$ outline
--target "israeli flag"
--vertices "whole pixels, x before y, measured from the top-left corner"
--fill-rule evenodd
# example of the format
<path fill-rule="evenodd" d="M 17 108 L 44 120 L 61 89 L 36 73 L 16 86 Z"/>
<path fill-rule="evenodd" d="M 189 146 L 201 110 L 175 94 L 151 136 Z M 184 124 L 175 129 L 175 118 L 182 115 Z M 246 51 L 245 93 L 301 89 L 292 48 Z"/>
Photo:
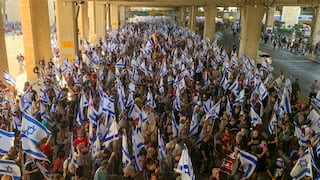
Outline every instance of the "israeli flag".
<path fill-rule="evenodd" d="M 220 101 L 219 101 L 208 111 L 210 112 L 206 113 L 206 120 L 210 119 L 214 119 L 219 117 L 220 109 Z"/>
<path fill-rule="evenodd" d="M 19 120 L 19 117 L 17 115 L 13 114 L 12 116 L 13 124 L 13 128 L 18 130 L 21 131 L 22 122 L 20 118 Z"/>
<path fill-rule="evenodd" d="M 44 177 L 48 180 L 52 179 L 52 175 L 50 171 L 43 166 L 37 161 L 35 161 L 35 164 L 38 168 Z"/>
<path fill-rule="evenodd" d="M 275 113 L 273 114 L 268 126 L 268 131 L 269 129 L 270 134 L 274 134 L 272 133 L 275 132 L 275 128 L 279 125 L 278 124 L 277 118 Z"/>
<path fill-rule="evenodd" d="M 238 89 L 239 87 L 238 82 L 238 78 L 236 78 L 236 79 L 231 86 L 230 85 L 228 89 L 234 93 L 236 96 L 238 93 Z"/>
<path fill-rule="evenodd" d="M 128 115 L 129 118 L 135 119 L 140 118 L 141 114 L 141 111 L 139 107 L 135 104 L 133 104 L 129 110 Z"/>
<path fill-rule="evenodd" d="M 140 172 L 143 171 L 143 165 L 141 161 L 141 157 L 142 157 L 140 153 L 139 154 L 140 149 L 144 147 L 144 143 L 142 139 L 144 138 L 140 137 L 139 136 L 137 132 L 133 127 L 132 129 L 132 142 L 133 154 L 135 158 L 134 157 L 134 161 L 135 169 Z"/>
<path fill-rule="evenodd" d="M 15 147 L 14 146 L 15 133 L 13 132 L 8 132 L 4 130 L 0 129 L 0 154 L 7 154 L 8 152 L 11 148 L 11 147 Z"/>
<path fill-rule="evenodd" d="M 71 145 L 69 157 L 69 165 L 68 169 L 72 163 L 73 164 L 77 167 L 78 167 L 78 165 L 76 157 L 77 153 L 76 154 L 75 147 L 73 145 L 74 141 L 73 134 L 71 136 Z"/>
<path fill-rule="evenodd" d="M 226 90 L 228 88 L 229 84 L 228 80 L 224 74 L 221 80 L 220 85 L 220 86 L 224 88 Z"/>
<path fill-rule="evenodd" d="M 46 91 L 41 88 L 39 90 L 39 98 L 41 102 L 45 105 L 50 105 L 51 103 L 51 102 L 48 96 L 47 95 Z"/>
<path fill-rule="evenodd" d="M 130 107 L 134 104 L 133 93 L 129 93 L 129 95 L 126 103 L 126 107 Z"/>
<path fill-rule="evenodd" d="M 101 150 L 101 146 L 99 137 L 96 137 L 94 142 L 92 146 L 91 147 L 91 156 L 94 161 L 96 158 L 96 154 Z"/>
<path fill-rule="evenodd" d="M 89 135 L 88 139 L 90 143 L 90 144 L 94 144 L 96 137 L 95 135 L 94 137 L 93 127 L 93 123 L 90 119 L 89 121 Z"/>
<path fill-rule="evenodd" d="M 179 89 L 177 89 L 174 101 L 173 102 L 173 107 L 176 109 L 174 110 L 180 111 L 181 109 L 180 94 Z"/>
<path fill-rule="evenodd" d="M 36 143 L 40 142 L 43 138 L 48 137 L 51 133 L 49 130 L 36 119 L 31 116 L 31 115 L 24 113 L 23 116 L 22 125 L 21 127 L 22 137 L 26 137 L 33 141 L 35 143 Z"/>
<path fill-rule="evenodd" d="M 172 110 L 171 121 L 172 119 L 172 131 L 173 137 L 178 137 L 179 135 L 179 126 L 176 121 L 175 116 Z"/>
<path fill-rule="evenodd" d="M 250 109 L 251 124 L 252 122 L 253 126 L 256 126 L 258 124 L 262 124 L 262 120 L 258 114 L 257 114 L 253 108 L 252 106 Z"/>
<path fill-rule="evenodd" d="M 298 140 L 299 145 L 305 147 L 307 146 L 307 139 L 305 135 L 303 133 L 300 127 L 297 127 L 299 126 L 295 123 L 294 122 L 295 126 L 295 130 L 294 134 Z"/>
<path fill-rule="evenodd" d="M 318 142 L 316 149 L 316 153 L 319 158 L 320 155 L 320 144 Z"/>
<path fill-rule="evenodd" d="M 314 105 L 315 104 L 318 109 L 320 109 L 320 91 L 319 91 L 316 96 L 313 100 Z"/>
<path fill-rule="evenodd" d="M 21 173 L 20 168 L 16 163 L 15 161 L 11 160 L 0 160 L 0 174 L 8 175 L 10 176 L 15 180 L 20 180 L 21 178 Z"/>
<path fill-rule="evenodd" d="M 320 116 L 318 112 L 313 108 L 311 108 L 311 111 L 310 109 L 309 113 L 307 117 L 307 120 L 313 122 L 311 123 L 315 122 L 318 122 L 320 120 Z"/>
<path fill-rule="evenodd" d="M 53 86 L 53 89 L 56 95 L 56 98 L 59 102 L 62 98 L 62 92 L 61 88 L 57 86 Z"/>
<path fill-rule="evenodd" d="M 283 114 L 286 113 L 288 114 L 291 113 L 291 105 L 290 101 L 289 92 L 287 88 L 285 87 L 283 91 L 282 97 L 281 100 L 279 107 L 280 107 L 280 117 L 283 117 Z"/>
<path fill-rule="evenodd" d="M 166 62 L 166 60 L 164 60 L 162 65 L 160 69 L 160 76 L 162 77 L 166 76 L 168 72 Z"/>
<path fill-rule="evenodd" d="M 198 133 L 199 126 L 198 123 L 197 115 L 196 111 L 196 107 L 195 105 L 193 112 L 192 118 L 190 124 L 190 128 L 188 134 L 190 136 L 194 135 L 194 134 Z"/>
<path fill-rule="evenodd" d="M 257 161 L 257 157 L 247 152 L 240 150 L 238 151 L 239 155 L 240 161 L 244 171 L 244 173 L 242 177 L 244 179 L 249 179 L 252 174 L 254 171 L 256 167 Z"/>
<path fill-rule="evenodd" d="M 228 96 L 227 97 L 226 110 L 227 114 L 229 119 L 231 119 L 232 115 L 232 110 Z"/>
<path fill-rule="evenodd" d="M 50 113 L 54 113 L 58 112 L 59 108 L 60 107 L 56 104 L 52 104 L 50 109 Z"/>
<path fill-rule="evenodd" d="M 206 114 L 207 113 L 208 113 L 212 107 L 212 100 L 210 95 L 210 98 L 206 100 L 203 104 L 203 108 Z"/>
<path fill-rule="evenodd" d="M 147 96 L 147 103 L 152 109 L 156 108 L 156 104 L 153 97 L 151 90 L 149 88 Z"/>
<path fill-rule="evenodd" d="M 82 96 L 81 95 L 80 102 L 78 108 L 76 120 L 79 125 L 82 125 L 82 123 L 84 119 L 84 111 L 83 113 L 84 108 L 83 105 L 84 105 Z"/>
<path fill-rule="evenodd" d="M 130 82 L 128 88 L 128 92 L 131 93 L 136 93 L 135 86 L 136 85 L 132 82 Z"/>
<path fill-rule="evenodd" d="M 94 107 L 92 96 L 91 94 L 90 94 L 88 106 L 87 117 L 92 123 L 96 125 L 97 123 L 97 116 L 98 114 Z"/>
<path fill-rule="evenodd" d="M 153 72 L 151 63 L 150 63 L 147 70 L 148 74 L 148 76 L 153 77 Z"/>
<path fill-rule="evenodd" d="M 177 168 L 173 169 L 177 172 L 183 175 L 184 174 L 188 175 L 188 179 L 193 180 L 195 180 L 196 179 L 191 160 L 188 150 L 185 144 L 184 144 L 182 148 L 182 153 L 179 161 L 178 164 Z"/>
<path fill-rule="evenodd" d="M 120 58 L 115 65 L 116 68 L 124 68 L 125 66 L 125 59 L 124 58 Z"/>
<path fill-rule="evenodd" d="M 22 112 L 31 113 L 31 107 L 33 102 L 31 98 L 30 88 L 28 88 L 23 94 L 21 97 L 20 103 L 19 106 Z"/>
<path fill-rule="evenodd" d="M 4 81 L 5 81 L 13 86 L 15 86 L 16 82 L 15 78 L 7 71 L 4 70 L 3 73 Z"/>
<path fill-rule="evenodd" d="M 306 176 L 311 177 L 312 179 L 313 175 L 311 159 L 311 154 L 308 149 L 300 156 L 300 157 L 293 168 L 292 169 L 290 173 L 290 175 L 293 179 L 294 180 L 299 180 Z"/>
<path fill-rule="evenodd" d="M 130 163 L 130 156 L 128 148 L 127 135 L 125 130 L 124 130 L 122 138 L 122 162 L 125 166 L 126 168 Z"/>
<path fill-rule="evenodd" d="M 34 142 L 30 139 L 26 137 L 22 136 L 21 138 L 22 146 L 23 151 L 32 157 L 39 160 L 49 161 L 46 155 L 42 153 L 38 147 L 37 148 L 37 143 Z"/>
<path fill-rule="evenodd" d="M 141 71 L 146 75 L 144 76 L 148 76 L 148 73 L 146 65 L 144 60 L 143 60 L 139 67 Z"/>
<path fill-rule="evenodd" d="M 121 109 L 121 110 L 125 110 L 126 109 L 125 104 L 126 106 L 125 102 L 126 98 L 125 97 L 124 88 L 119 78 L 117 78 L 117 86 L 118 98 L 118 102 Z"/>
<path fill-rule="evenodd" d="M 118 134 L 118 129 L 119 129 L 118 125 L 116 121 L 113 121 L 109 129 L 107 134 L 106 135 L 104 139 L 104 141 L 103 145 L 107 148 L 111 142 L 119 139 Z"/>
<path fill-rule="evenodd" d="M 159 158 L 161 159 L 165 159 L 167 157 L 166 154 L 166 148 L 163 141 L 159 128 L 158 130 L 158 142 L 159 154 Z"/>

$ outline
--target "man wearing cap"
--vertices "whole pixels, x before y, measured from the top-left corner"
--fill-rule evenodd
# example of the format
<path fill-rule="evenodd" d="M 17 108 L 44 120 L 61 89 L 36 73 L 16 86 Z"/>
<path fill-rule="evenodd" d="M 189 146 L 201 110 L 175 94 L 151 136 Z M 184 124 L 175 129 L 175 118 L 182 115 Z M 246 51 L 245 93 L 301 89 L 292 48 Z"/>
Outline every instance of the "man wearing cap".
<path fill-rule="evenodd" d="M 272 178 L 272 180 L 282 180 L 284 175 L 285 167 L 284 160 L 281 158 L 277 158 L 275 163 L 274 163 L 269 167 L 267 168 L 267 172 L 270 178 Z"/>

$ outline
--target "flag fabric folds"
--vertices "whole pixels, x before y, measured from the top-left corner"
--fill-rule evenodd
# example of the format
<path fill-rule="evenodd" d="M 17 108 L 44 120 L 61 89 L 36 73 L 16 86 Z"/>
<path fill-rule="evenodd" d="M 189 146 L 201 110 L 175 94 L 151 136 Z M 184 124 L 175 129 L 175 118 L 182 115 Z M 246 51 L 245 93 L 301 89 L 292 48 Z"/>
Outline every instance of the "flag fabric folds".
<path fill-rule="evenodd" d="M 23 151 L 32 157 L 39 160 L 49 161 L 46 155 L 42 153 L 35 143 L 33 141 L 26 137 L 22 137 L 21 139 L 22 145 L 22 147 Z"/>
<path fill-rule="evenodd" d="M 173 110 L 172 112 L 172 117 L 171 115 L 172 125 L 172 133 L 173 137 L 178 137 L 179 133 L 179 126 L 176 121 L 175 116 Z"/>
<path fill-rule="evenodd" d="M 21 178 L 21 174 L 20 167 L 14 162 L 16 161 L 8 160 L 0 160 L 0 174 L 9 175 L 15 180 L 20 180 Z"/>
<path fill-rule="evenodd" d="M 290 174 L 293 179 L 294 180 L 299 180 L 303 178 L 304 176 L 313 177 L 312 166 L 311 158 L 311 154 L 308 149 L 300 156 L 300 157 L 293 168 L 292 169 L 290 173 Z"/>
<path fill-rule="evenodd" d="M 125 166 L 126 168 L 129 165 L 130 161 L 130 156 L 128 148 L 127 135 L 125 130 L 124 130 L 122 138 L 122 162 Z"/>
<path fill-rule="evenodd" d="M 8 132 L 4 130 L 0 129 L 0 154 L 7 154 L 10 149 L 10 148 L 14 146 L 15 133 L 13 132 Z"/>
<path fill-rule="evenodd" d="M 117 140 L 119 139 L 118 134 L 118 126 L 116 121 L 113 121 L 105 138 L 104 137 L 104 141 L 103 145 L 106 147 L 108 147 L 108 146 L 112 141 Z"/>
<path fill-rule="evenodd" d="M 154 109 L 155 107 L 156 109 L 156 104 L 151 91 L 150 88 L 147 95 L 147 103 L 150 107 Z"/>
<path fill-rule="evenodd" d="M 187 174 L 191 180 L 195 180 L 196 179 L 192 164 L 191 159 L 189 155 L 188 150 L 185 144 L 184 144 L 182 148 L 182 153 L 176 169 L 173 169 L 177 172 L 181 174 Z"/>
<path fill-rule="evenodd" d="M 15 86 L 16 82 L 15 78 L 7 71 L 3 71 L 3 76 L 4 74 L 3 78 L 4 76 L 4 81 L 5 81 L 13 86 Z"/>
<path fill-rule="evenodd" d="M 253 126 L 256 126 L 258 124 L 262 124 L 262 120 L 258 114 L 257 114 L 253 108 L 252 106 L 250 109 L 251 124 L 252 122 Z"/>
<path fill-rule="evenodd" d="M 166 148 L 163 141 L 159 128 L 158 130 L 158 142 L 159 154 L 159 158 L 161 159 L 165 159 L 167 157 L 166 154 Z"/>
<path fill-rule="evenodd" d="M 40 142 L 43 138 L 48 137 L 51 133 L 49 130 L 36 119 L 31 116 L 31 115 L 24 113 L 23 116 L 22 127 L 21 125 L 22 136 L 29 138 L 31 140 L 36 143 Z"/>
<path fill-rule="evenodd" d="M 257 161 L 257 157 L 247 152 L 240 150 L 238 151 L 239 155 L 240 161 L 244 171 L 244 173 L 242 177 L 243 179 L 247 179 L 250 178 L 250 177 L 254 171 L 256 167 Z"/>
<path fill-rule="evenodd" d="M 211 119 L 213 119 L 218 118 L 220 110 L 220 101 L 216 103 L 209 111 L 206 115 L 206 120 Z"/>
<path fill-rule="evenodd" d="M 52 179 L 52 175 L 51 172 L 38 162 L 35 162 L 36 165 L 42 174 L 47 180 L 51 180 Z"/>

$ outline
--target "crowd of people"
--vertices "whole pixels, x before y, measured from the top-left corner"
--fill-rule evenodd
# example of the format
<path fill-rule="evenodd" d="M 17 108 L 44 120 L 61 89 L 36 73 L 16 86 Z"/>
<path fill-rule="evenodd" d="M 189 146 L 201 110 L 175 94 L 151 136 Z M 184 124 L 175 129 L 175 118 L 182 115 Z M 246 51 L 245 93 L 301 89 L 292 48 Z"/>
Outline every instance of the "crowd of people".
<path fill-rule="evenodd" d="M 271 65 L 265 62 L 256 67 L 254 60 L 243 56 L 238 56 L 235 51 L 228 55 L 221 47 L 221 42 L 211 42 L 180 26 L 170 18 L 158 17 L 139 17 L 134 22 L 128 23 L 116 31 L 110 32 L 95 43 L 83 42 L 82 57 L 72 60 L 64 59 L 63 63 L 41 60 L 33 70 L 39 79 L 33 82 L 26 82 L 23 91 L 18 97 L 12 86 L 1 84 L 3 99 L 2 108 L 1 129 L 15 132 L 15 145 L 1 159 L 15 161 L 20 167 L 24 179 L 43 179 L 49 177 L 46 171 L 51 173 L 50 179 L 90 179 L 101 180 L 116 177 L 127 179 L 205 179 L 287 179 L 298 178 L 296 165 L 303 161 L 306 153 L 312 154 L 312 166 L 303 172 L 302 178 L 311 179 L 318 175 L 319 157 L 319 117 L 320 96 L 313 93 L 310 104 L 300 103 L 298 97 L 300 89 L 298 81 L 294 82 L 283 73 L 273 77 Z M 21 146 L 22 135 L 29 136 L 28 129 L 24 131 L 19 128 L 29 116 L 35 119 L 52 132 L 38 143 L 37 147 L 46 155 L 42 158 Z M 254 164 L 248 164 L 245 157 L 251 156 L 256 160 Z M 9 175 L 3 175 L 1 179 L 10 179 Z"/>

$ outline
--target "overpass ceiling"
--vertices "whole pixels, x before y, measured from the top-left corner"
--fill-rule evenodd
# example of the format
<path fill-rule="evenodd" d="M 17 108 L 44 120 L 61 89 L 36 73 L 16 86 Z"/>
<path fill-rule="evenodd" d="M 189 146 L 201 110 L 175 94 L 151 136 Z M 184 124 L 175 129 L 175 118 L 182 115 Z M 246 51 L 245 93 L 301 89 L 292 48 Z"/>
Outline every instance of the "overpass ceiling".
<path fill-rule="evenodd" d="M 71 1 L 75 2 L 84 1 L 92 1 L 104 3 L 116 4 L 128 6 L 138 6 L 161 7 L 173 7 L 190 6 L 194 5 L 195 6 L 200 6 L 213 5 L 225 7 L 225 6 L 230 7 L 237 7 L 254 5 L 273 6 L 319 6 L 320 4 L 320 0 L 63 0 L 66 1 Z"/>

